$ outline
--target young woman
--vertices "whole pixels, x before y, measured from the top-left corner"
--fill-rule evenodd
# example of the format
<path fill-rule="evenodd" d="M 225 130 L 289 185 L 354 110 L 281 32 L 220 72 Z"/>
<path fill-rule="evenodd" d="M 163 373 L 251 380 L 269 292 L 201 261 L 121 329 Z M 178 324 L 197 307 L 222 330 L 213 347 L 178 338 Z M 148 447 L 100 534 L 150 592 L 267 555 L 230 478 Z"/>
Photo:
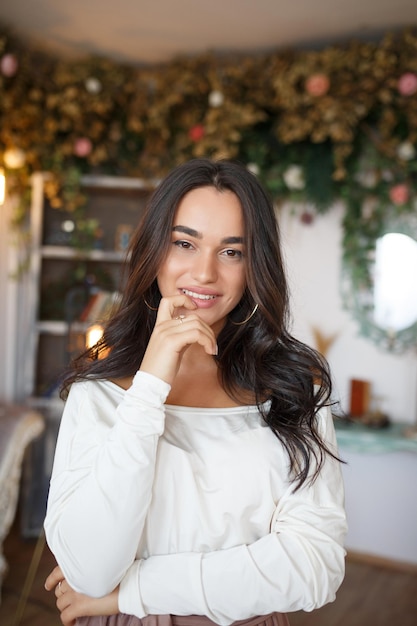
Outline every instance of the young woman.
<path fill-rule="evenodd" d="M 131 243 L 126 285 L 118 311 L 107 325 L 102 343 L 77 360 L 64 383 L 64 393 L 68 393 L 57 445 L 45 526 L 48 543 L 59 564 L 47 579 L 46 588 L 54 589 L 63 624 L 132 625 L 148 621 L 179 626 L 227 625 L 236 622 L 280 626 L 288 623 L 285 613 L 302 609 L 309 611 L 333 600 L 344 575 L 344 538 L 346 529 L 342 481 L 330 408 L 331 382 L 327 365 L 315 351 L 293 338 L 288 330 L 288 293 L 273 206 L 257 180 L 246 168 L 233 162 L 198 159 L 176 167 L 155 191 Z"/>

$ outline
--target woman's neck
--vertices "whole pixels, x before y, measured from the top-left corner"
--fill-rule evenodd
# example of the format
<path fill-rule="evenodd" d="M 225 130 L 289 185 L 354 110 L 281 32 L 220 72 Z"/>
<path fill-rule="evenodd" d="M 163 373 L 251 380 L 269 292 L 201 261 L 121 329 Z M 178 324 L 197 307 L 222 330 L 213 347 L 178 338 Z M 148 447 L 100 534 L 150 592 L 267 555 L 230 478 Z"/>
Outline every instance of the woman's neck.
<path fill-rule="evenodd" d="M 254 394 L 242 389 L 237 399 L 231 398 L 221 384 L 218 365 L 212 355 L 208 355 L 199 345 L 193 345 L 188 348 L 183 355 L 180 367 L 167 399 L 166 403 L 172 405 L 205 408 L 221 408 L 234 407 L 242 405 L 251 405 L 256 403 Z M 132 385 L 133 376 L 110 379 L 113 383 L 126 390 Z"/>
<path fill-rule="evenodd" d="M 205 408 L 216 408 L 235 407 L 244 404 L 254 404 L 254 396 L 245 392 L 240 393 L 238 399 L 231 398 L 222 385 L 218 365 L 212 355 L 208 355 L 199 345 L 193 345 L 184 353 L 180 368 L 167 399 L 167 404 Z"/>

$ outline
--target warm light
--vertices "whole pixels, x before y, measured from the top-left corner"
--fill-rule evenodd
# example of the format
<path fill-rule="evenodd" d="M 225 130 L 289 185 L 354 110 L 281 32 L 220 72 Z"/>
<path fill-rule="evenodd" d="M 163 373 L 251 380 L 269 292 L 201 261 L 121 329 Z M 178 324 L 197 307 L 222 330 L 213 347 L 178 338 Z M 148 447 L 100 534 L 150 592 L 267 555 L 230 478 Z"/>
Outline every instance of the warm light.
<path fill-rule="evenodd" d="M 86 348 L 89 349 L 93 347 L 103 336 L 103 328 L 100 324 L 96 324 L 89 327 L 86 332 Z"/>
<path fill-rule="evenodd" d="M 6 182 L 5 173 L 3 168 L 0 168 L 0 205 L 3 205 L 5 200 L 5 196 Z"/>

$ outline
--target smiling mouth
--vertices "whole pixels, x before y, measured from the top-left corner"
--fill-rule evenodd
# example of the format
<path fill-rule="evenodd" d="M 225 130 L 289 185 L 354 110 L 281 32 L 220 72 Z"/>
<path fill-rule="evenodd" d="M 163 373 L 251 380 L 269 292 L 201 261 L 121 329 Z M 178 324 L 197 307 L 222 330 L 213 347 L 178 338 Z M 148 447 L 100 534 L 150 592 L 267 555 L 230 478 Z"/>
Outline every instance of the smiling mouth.
<path fill-rule="evenodd" d="M 197 299 L 206 301 L 215 299 L 217 297 L 216 295 L 200 294 L 186 289 L 182 289 L 182 292 L 186 295 L 195 300 Z"/>

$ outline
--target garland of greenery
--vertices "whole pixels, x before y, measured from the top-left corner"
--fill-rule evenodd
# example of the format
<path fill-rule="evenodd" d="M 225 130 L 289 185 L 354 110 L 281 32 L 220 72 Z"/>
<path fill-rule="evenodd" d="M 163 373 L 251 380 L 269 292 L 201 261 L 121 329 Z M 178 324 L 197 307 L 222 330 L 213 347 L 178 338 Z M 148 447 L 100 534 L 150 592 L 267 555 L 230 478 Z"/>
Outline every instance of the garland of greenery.
<path fill-rule="evenodd" d="M 158 179 L 176 164 L 197 156 L 238 158 L 257 174 L 278 203 L 291 201 L 302 207 L 301 219 L 308 223 L 316 212 L 326 212 L 340 198 L 345 204 L 343 248 L 345 262 L 356 275 L 358 284 L 369 282 L 368 259 L 383 225 L 386 211 L 407 214 L 417 210 L 417 35 L 413 28 L 399 34 L 388 34 L 379 41 L 370 43 L 354 41 L 345 46 L 333 46 L 311 51 L 276 51 L 268 54 L 217 56 L 212 54 L 176 59 L 162 66 L 140 67 L 122 65 L 103 58 L 89 58 L 73 62 L 56 58 L 28 47 L 4 28 L 0 30 L 0 164 L 4 165 L 10 190 L 18 191 L 23 199 L 16 221 L 20 224 L 26 212 L 28 179 L 35 170 L 51 171 L 46 190 L 52 206 L 74 212 L 75 219 L 81 223 L 84 198 L 80 190 L 80 177 L 87 172 Z"/>

